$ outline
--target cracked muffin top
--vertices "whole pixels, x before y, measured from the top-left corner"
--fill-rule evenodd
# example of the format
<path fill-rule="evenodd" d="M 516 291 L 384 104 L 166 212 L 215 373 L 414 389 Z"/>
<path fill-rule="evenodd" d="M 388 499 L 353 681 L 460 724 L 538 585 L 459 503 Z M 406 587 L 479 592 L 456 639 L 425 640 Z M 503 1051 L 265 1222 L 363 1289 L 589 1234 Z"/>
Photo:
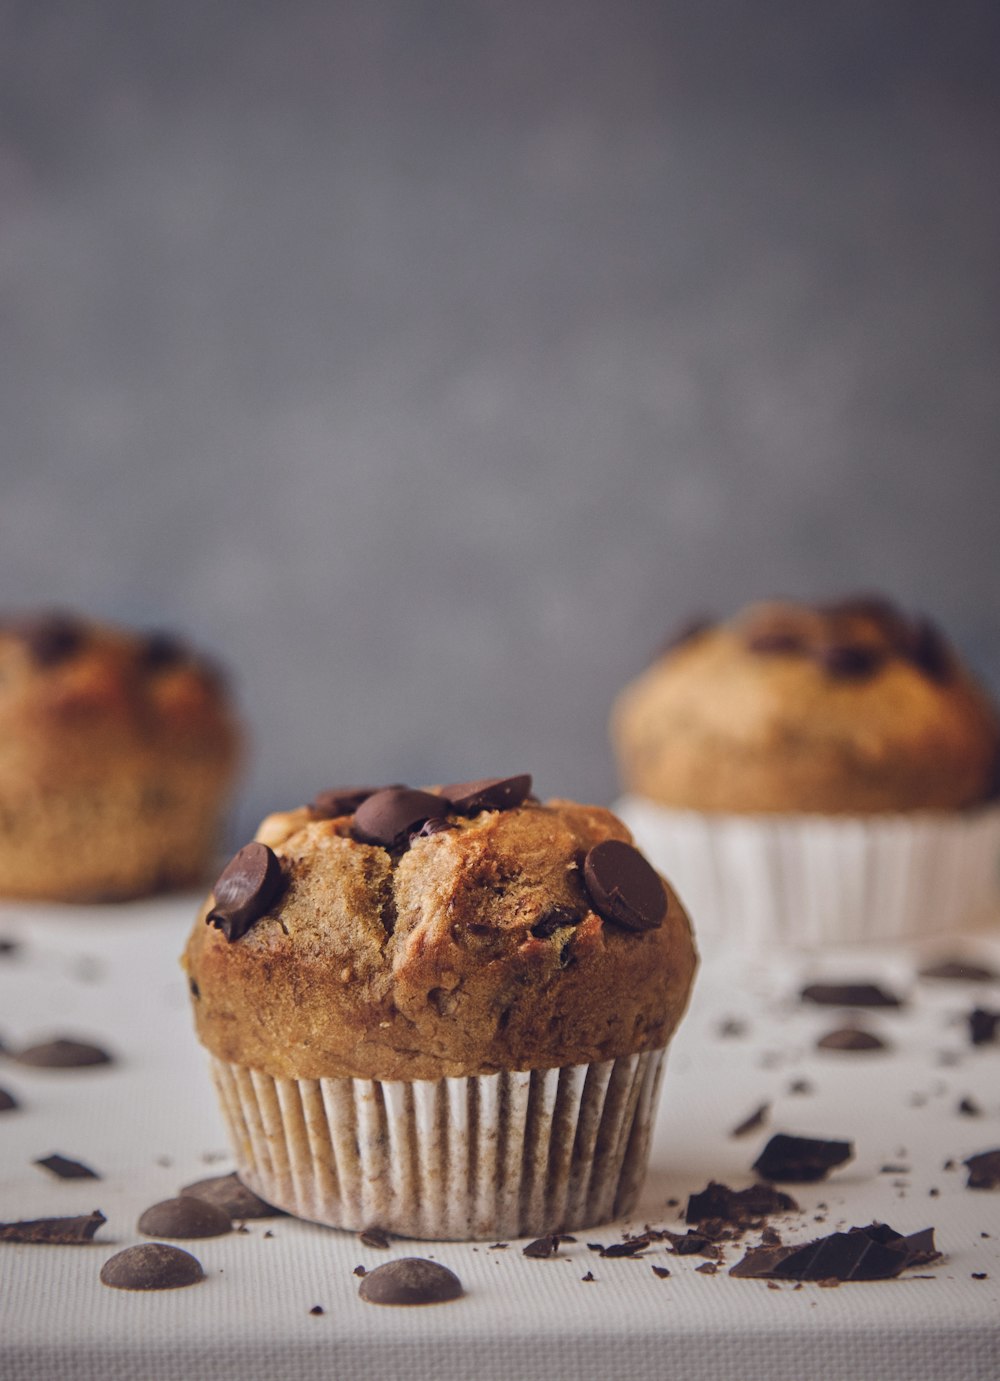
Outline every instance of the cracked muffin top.
<path fill-rule="evenodd" d="M 924 618 L 910 618 L 883 598 L 860 597 L 818 606 L 782 601 L 751 605 L 727 623 L 690 625 L 651 667 L 622 691 L 612 713 L 612 734 L 624 788 L 666 806 L 708 812 L 802 812 L 860 814 L 922 810 L 948 811 L 982 804 L 997 795 L 1000 727 L 997 710 L 937 629 Z"/>
<path fill-rule="evenodd" d="M 674 893 L 632 845 L 628 829 L 608 810 L 557 799 L 544 804 L 530 796 L 531 778 L 523 775 L 416 791 L 403 787 L 326 791 L 310 806 L 270 816 L 225 869 L 195 922 L 184 956 L 199 1039 L 216 1057 L 282 1078 L 438 1079 L 602 1061 L 666 1045 L 685 1009 L 696 963 L 688 918 Z"/>

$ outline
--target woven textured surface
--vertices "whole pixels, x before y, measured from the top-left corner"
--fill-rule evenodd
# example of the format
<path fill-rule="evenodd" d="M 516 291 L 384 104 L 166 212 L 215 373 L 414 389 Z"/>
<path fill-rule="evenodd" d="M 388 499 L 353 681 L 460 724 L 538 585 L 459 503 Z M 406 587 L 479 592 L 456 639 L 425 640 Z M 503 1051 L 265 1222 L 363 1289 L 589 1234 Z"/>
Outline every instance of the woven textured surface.
<path fill-rule="evenodd" d="M 517 1245 L 393 1242 L 388 1252 L 364 1247 L 354 1235 L 283 1218 L 251 1222 L 246 1233 L 186 1244 L 203 1263 L 208 1280 L 188 1290 L 144 1295 L 113 1291 L 98 1283 L 99 1266 L 116 1250 L 139 1240 L 135 1223 L 142 1209 L 188 1182 L 231 1167 L 207 1061 L 192 1038 L 183 981 L 176 964 L 193 904 L 182 899 L 111 909 L 0 907 L 0 936 L 22 944 L 0 958 L 1 1036 L 10 1047 L 57 1033 L 98 1040 L 120 1057 L 113 1067 L 59 1073 L 0 1062 L 0 1082 L 22 1105 L 0 1116 L 0 1221 L 101 1210 L 109 1217 L 93 1245 L 73 1248 L 0 1244 L 0 1370 L 6 1381 L 164 1381 L 205 1375 L 249 1381 L 344 1376 L 446 1381 L 553 1378 L 663 1378 L 669 1357 L 682 1356 L 686 1381 L 741 1375 L 772 1380 L 996 1381 L 1000 1304 L 1000 1193 L 967 1191 L 961 1158 L 1000 1145 L 1000 1045 L 970 1047 L 962 1017 L 974 1003 L 1000 1008 L 1000 988 L 915 980 L 916 951 L 826 954 L 821 962 L 712 961 L 698 978 L 695 1000 L 667 1061 L 648 1177 L 630 1224 L 685 1229 L 675 1205 L 714 1177 L 738 1188 L 751 1182 L 751 1165 L 772 1130 L 854 1139 L 856 1158 L 822 1185 L 789 1187 L 804 1210 L 777 1223 L 787 1242 L 878 1218 L 905 1232 L 934 1225 L 944 1261 L 893 1282 L 798 1290 L 697 1272 L 701 1257 L 674 1257 L 658 1242 L 640 1259 L 600 1259 L 586 1244 L 618 1240 L 624 1222 L 580 1234 L 554 1260 L 527 1260 Z M 841 1021 L 841 1013 L 797 1002 L 801 981 L 846 975 L 889 983 L 911 998 L 903 1010 L 874 1013 L 867 1023 L 893 1044 L 889 1052 L 870 1055 L 815 1051 L 815 1038 Z M 456 1303 L 425 1309 L 376 1309 L 359 1301 L 354 1267 L 414 1254 L 432 1255 L 458 1272 L 468 1294 Z M 103 1178 L 60 1182 L 31 1162 L 54 1151 L 86 1162 Z M 728 1132 L 763 1101 L 772 1104 L 766 1127 L 740 1139 Z M 972 952 L 1000 965 L 1000 936 L 977 940 Z M 982 1115 L 959 1115 L 961 1097 L 973 1098 Z M 655 1277 L 651 1264 L 670 1267 L 669 1279 Z M 728 1246 L 727 1265 L 743 1253 Z M 790 1092 L 803 1079 L 811 1093 Z"/>

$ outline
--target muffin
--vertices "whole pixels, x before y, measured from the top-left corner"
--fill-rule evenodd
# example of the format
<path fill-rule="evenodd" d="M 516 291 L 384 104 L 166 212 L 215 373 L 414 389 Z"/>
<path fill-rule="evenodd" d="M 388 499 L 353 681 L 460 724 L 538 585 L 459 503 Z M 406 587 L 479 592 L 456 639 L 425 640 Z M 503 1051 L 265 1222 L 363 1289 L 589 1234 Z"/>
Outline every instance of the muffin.
<path fill-rule="evenodd" d="M 538 1234 L 604 1221 L 631 1206 L 643 1178 L 664 1050 L 686 1006 L 696 961 L 688 920 L 675 895 L 631 844 L 628 830 L 607 810 L 556 799 L 543 805 L 531 796 L 529 776 L 418 790 L 399 787 L 325 791 L 311 806 L 271 816 L 222 874 L 196 921 L 184 957 L 198 1036 L 209 1055 L 241 1177 L 263 1199 L 299 1216 L 353 1230 L 375 1226 L 407 1236 L 462 1239 Z"/>
<path fill-rule="evenodd" d="M 0 893 L 9 897 L 78 901 L 117 900 L 202 882 L 210 875 L 221 823 L 239 758 L 241 736 L 228 693 L 216 668 L 170 634 L 130 632 L 68 615 L 0 620 Z"/>
<path fill-rule="evenodd" d="M 728 623 L 692 625 L 651 667 L 621 693 L 612 713 L 612 735 L 626 797 L 619 808 L 654 861 L 667 869 L 707 930 L 729 940 L 818 942 L 893 939 L 973 923 L 995 906 L 1000 834 L 997 796 L 1000 726 L 997 710 L 943 637 L 928 620 L 909 618 L 883 598 L 861 597 L 818 606 L 783 601 L 751 605 Z"/>

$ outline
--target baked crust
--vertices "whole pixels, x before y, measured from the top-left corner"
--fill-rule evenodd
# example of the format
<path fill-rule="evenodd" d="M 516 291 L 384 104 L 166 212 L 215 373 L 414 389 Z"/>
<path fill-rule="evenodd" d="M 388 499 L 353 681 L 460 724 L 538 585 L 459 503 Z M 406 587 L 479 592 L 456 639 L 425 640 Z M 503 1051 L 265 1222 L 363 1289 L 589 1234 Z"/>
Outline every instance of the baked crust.
<path fill-rule="evenodd" d="M 825 608 L 781 602 L 753 605 L 728 623 L 700 629 L 661 657 L 621 693 L 612 712 L 612 735 L 624 788 L 667 806 L 710 812 L 814 812 L 827 814 L 955 810 L 982 804 L 996 794 L 1000 728 L 996 708 L 945 643 L 927 624 L 910 621 L 882 601 L 856 600 Z"/>
<path fill-rule="evenodd" d="M 40 620 L 0 623 L 0 890 L 8 896 L 69 900 L 118 899 L 202 881 L 214 855 L 221 822 L 239 760 L 242 736 L 229 696 L 215 668 L 180 644 L 78 619 Z M 44 641 L 45 630 L 54 622 L 72 631 L 72 646 L 54 651 Z"/>
<path fill-rule="evenodd" d="M 685 1009 L 696 962 L 688 917 L 671 891 L 663 924 L 639 933 L 609 923 L 593 910 L 580 872 L 585 852 L 604 839 L 631 840 L 628 829 L 607 810 L 560 800 L 449 820 L 449 828 L 413 840 L 403 854 L 352 838 L 351 817 L 315 821 L 306 809 L 268 817 L 257 836 L 277 853 L 288 881 L 283 898 L 234 943 L 207 922 L 210 897 L 195 922 L 184 957 L 199 1038 L 219 1058 L 291 1080 L 345 1077 L 391 1080 L 435 1079 L 595 1062 L 666 1045 Z"/>

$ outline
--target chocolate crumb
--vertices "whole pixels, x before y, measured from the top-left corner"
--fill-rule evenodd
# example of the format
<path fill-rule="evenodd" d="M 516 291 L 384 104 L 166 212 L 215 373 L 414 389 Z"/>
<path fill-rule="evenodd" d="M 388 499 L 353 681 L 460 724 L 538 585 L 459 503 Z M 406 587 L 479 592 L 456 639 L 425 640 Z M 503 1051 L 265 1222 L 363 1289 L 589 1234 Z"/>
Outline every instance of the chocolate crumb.
<path fill-rule="evenodd" d="M 911 1168 L 909 1165 L 893 1163 L 887 1163 L 880 1166 L 879 1174 L 907 1174 L 911 1173 Z"/>
<path fill-rule="evenodd" d="M 814 1091 L 811 1083 L 807 1079 L 801 1078 L 790 1082 L 787 1092 L 791 1095 L 809 1095 Z"/>
<path fill-rule="evenodd" d="M 729 1134 L 731 1138 L 739 1138 L 758 1130 L 763 1126 L 770 1112 L 770 1103 L 766 1102 L 761 1104 L 750 1114 L 732 1129 Z"/>
<path fill-rule="evenodd" d="M 100 1175 L 84 1164 L 55 1153 L 45 1158 L 37 1159 L 33 1163 L 49 1171 L 60 1179 L 101 1179 Z"/>
<path fill-rule="evenodd" d="M 509 1247 L 509 1242 L 497 1242 L 492 1244 L 489 1249 L 494 1250 L 505 1249 Z"/>
<path fill-rule="evenodd" d="M 372 1249 L 388 1249 L 390 1245 L 389 1235 L 380 1227 L 372 1227 L 362 1231 L 359 1235 L 359 1240 L 362 1245 Z"/>
<path fill-rule="evenodd" d="M 367 1269 L 364 1265 L 358 1264 L 353 1270 L 353 1274 L 358 1277 L 364 1277 L 368 1275 Z"/>
<path fill-rule="evenodd" d="M 560 1244 L 559 1235 L 553 1234 L 529 1242 L 522 1250 L 522 1256 L 539 1259 L 550 1258 L 557 1254 Z"/>
<path fill-rule="evenodd" d="M 742 1038 L 747 1034 L 747 1023 L 737 1018 L 727 1018 L 719 1023 L 717 1030 L 720 1037 L 729 1039 Z"/>
<path fill-rule="evenodd" d="M 607 1258 L 623 1258 L 637 1256 L 650 1245 L 650 1236 L 642 1236 L 606 1246 L 601 1249 L 600 1256 Z"/>
<path fill-rule="evenodd" d="M 790 1182 L 814 1182 L 824 1178 L 830 1171 L 854 1157 L 853 1144 L 847 1141 L 798 1137 L 779 1133 L 772 1137 L 752 1167 L 767 1180 Z"/>
<path fill-rule="evenodd" d="M 990 1190 L 1000 1187 L 1000 1148 L 973 1155 L 962 1162 L 969 1170 L 966 1188 Z"/>
<path fill-rule="evenodd" d="M 319 1316 L 324 1315 L 326 1311 L 322 1306 L 317 1304 L 310 1308 L 309 1314 L 313 1316 Z"/>
<path fill-rule="evenodd" d="M 967 1116 L 982 1116 L 982 1108 L 971 1097 L 965 1096 L 960 1099 L 956 1109 L 959 1114 Z"/>
<path fill-rule="evenodd" d="M 971 1043 L 975 1046 L 993 1043 L 997 1040 L 998 1030 L 1000 1026 L 1000 1012 L 977 1007 L 970 1012 L 967 1019 Z"/>
<path fill-rule="evenodd" d="M 102 1211 L 96 1210 L 89 1215 L 77 1217 L 57 1217 L 0 1224 L 0 1241 L 41 1244 L 72 1245 L 91 1242 L 97 1230 L 107 1221 Z"/>
<path fill-rule="evenodd" d="M 651 1269 L 655 1276 L 662 1279 L 667 1278 L 671 1275 L 670 1269 L 664 1266 L 659 1266 L 652 1263 Z"/>
<path fill-rule="evenodd" d="M 979 1280 L 985 1280 L 990 1278 L 987 1272 L 972 1272 L 970 1274 L 972 1279 Z"/>
<path fill-rule="evenodd" d="M 588 1283 L 590 1282 L 594 1282 L 595 1278 L 592 1272 L 588 1270 L 583 1277 L 581 1277 L 582 1282 Z"/>
<path fill-rule="evenodd" d="M 707 1261 L 694 1268 L 697 1272 L 708 1275 L 712 1275 L 716 1274 L 719 1268 L 719 1263 L 716 1261 Z"/>
<path fill-rule="evenodd" d="M 814 983 L 803 987 L 800 993 L 801 1000 L 821 1005 L 834 1005 L 844 1007 L 886 1008 L 897 1008 L 903 1005 L 901 998 L 875 983 Z"/>

